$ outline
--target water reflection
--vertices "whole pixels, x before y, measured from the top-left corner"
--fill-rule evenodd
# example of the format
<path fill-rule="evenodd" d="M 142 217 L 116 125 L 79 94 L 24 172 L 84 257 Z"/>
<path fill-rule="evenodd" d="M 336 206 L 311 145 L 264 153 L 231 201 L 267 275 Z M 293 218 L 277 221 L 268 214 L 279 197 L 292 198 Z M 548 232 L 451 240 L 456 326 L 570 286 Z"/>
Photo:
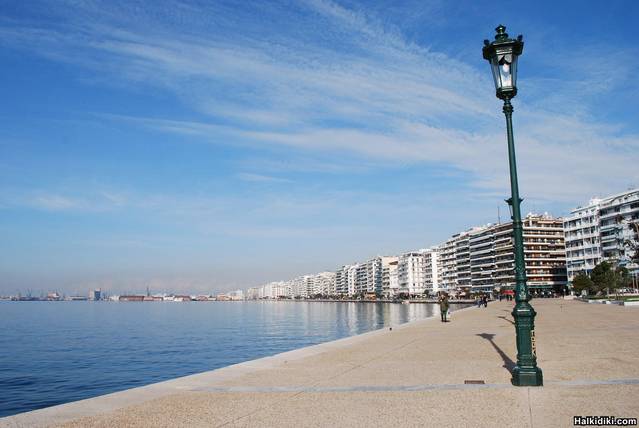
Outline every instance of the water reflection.
<path fill-rule="evenodd" d="M 437 305 L 339 302 L 278 302 L 113 303 L 109 302 L 0 302 L 0 417 L 213 369 L 298 348 L 432 316 L 438 309 Z"/>

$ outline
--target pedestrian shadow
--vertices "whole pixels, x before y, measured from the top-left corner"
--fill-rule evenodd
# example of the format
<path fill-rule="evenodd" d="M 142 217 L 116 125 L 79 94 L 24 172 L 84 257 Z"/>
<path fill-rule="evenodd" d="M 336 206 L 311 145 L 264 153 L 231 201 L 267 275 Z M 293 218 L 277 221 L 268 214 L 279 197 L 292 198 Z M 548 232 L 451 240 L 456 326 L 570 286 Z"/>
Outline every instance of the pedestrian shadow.
<path fill-rule="evenodd" d="M 495 334 L 483 333 L 476 335 L 489 341 L 490 343 L 501 357 L 504 363 L 503 367 L 507 369 L 510 374 L 516 365 L 516 363 L 505 354 L 502 349 L 497 346 L 494 342 L 493 338 L 494 338 Z"/>
<path fill-rule="evenodd" d="M 515 325 L 515 323 L 510 319 L 504 316 L 498 316 L 498 318 L 500 318 L 509 322 L 513 325 Z"/>

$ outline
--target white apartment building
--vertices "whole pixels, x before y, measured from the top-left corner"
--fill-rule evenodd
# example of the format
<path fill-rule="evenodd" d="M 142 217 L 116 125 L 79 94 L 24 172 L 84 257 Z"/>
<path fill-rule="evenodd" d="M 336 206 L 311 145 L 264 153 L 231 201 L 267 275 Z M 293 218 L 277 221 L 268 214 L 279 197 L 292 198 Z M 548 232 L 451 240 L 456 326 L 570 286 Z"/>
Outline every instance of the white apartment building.
<path fill-rule="evenodd" d="M 429 249 L 424 252 L 424 285 L 425 289 L 424 292 L 430 294 L 434 294 L 440 290 L 439 284 L 438 253 L 436 249 Z"/>
<path fill-rule="evenodd" d="M 639 273 L 639 266 L 631 261 L 631 250 L 627 243 L 629 241 L 636 242 L 639 225 L 639 188 L 600 199 L 592 198 L 587 206 L 576 208 L 564 220 L 564 228 L 566 247 L 566 260 L 569 282 L 577 273 L 582 272 L 590 273 L 597 264 L 605 259 L 626 267 L 634 274 Z"/>
<path fill-rule="evenodd" d="M 344 265 L 335 272 L 335 294 L 339 295 L 343 295 L 347 294 L 348 290 L 348 271 L 349 265 Z"/>
<path fill-rule="evenodd" d="M 456 239 L 455 244 L 456 275 L 456 288 L 464 290 L 470 290 L 471 284 L 470 248 L 469 245 L 469 235 L 470 231 L 462 234 Z"/>
<path fill-rule="evenodd" d="M 571 211 L 570 215 L 564 219 L 564 232 L 566 247 L 566 263 L 568 279 L 570 282 L 578 272 L 583 272 L 590 273 L 595 266 L 602 261 L 599 225 L 599 199 L 592 199 L 586 207 L 580 207 Z"/>
<path fill-rule="evenodd" d="M 424 290 L 424 257 L 421 251 L 405 253 L 399 256 L 398 265 L 398 271 L 399 293 L 412 295 L 423 294 Z"/>
<path fill-rule="evenodd" d="M 321 272 L 312 276 L 312 289 L 310 293 L 311 296 L 323 295 L 323 296 L 335 294 L 335 282 L 336 274 L 333 272 Z"/>
<path fill-rule="evenodd" d="M 368 275 L 367 262 L 362 264 L 358 264 L 355 273 L 355 281 L 354 292 L 350 295 L 356 294 L 362 296 L 366 293 L 368 280 Z"/>
<path fill-rule="evenodd" d="M 422 249 L 422 250 L 405 253 L 399 256 L 398 263 L 398 292 L 409 294 L 410 296 L 421 295 L 425 293 L 438 291 L 437 254 L 436 249 Z"/>
<path fill-rule="evenodd" d="M 228 293 L 226 294 L 228 295 L 230 300 L 237 301 L 239 301 L 244 300 L 245 296 L 244 291 L 240 289 L 236 290 L 235 290 Z"/>
<path fill-rule="evenodd" d="M 271 287 L 272 297 L 270 297 L 275 299 L 279 298 L 290 298 L 291 294 L 291 287 L 290 282 L 284 281 L 279 281 L 272 283 L 272 289 Z"/>
<path fill-rule="evenodd" d="M 639 273 L 639 265 L 632 261 L 633 251 L 627 243 L 632 241 L 635 245 L 639 244 L 637 237 L 639 230 L 639 188 L 627 192 L 609 197 L 600 201 L 599 206 L 599 217 L 601 252 L 603 259 L 613 261 L 621 266 L 625 266 L 631 273 Z"/>
<path fill-rule="evenodd" d="M 258 287 L 253 287 L 249 288 L 246 294 L 247 301 L 248 300 L 255 300 L 259 299 L 260 292 L 260 288 Z"/>
<path fill-rule="evenodd" d="M 477 292 L 483 291 L 488 292 L 492 291 L 495 281 L 496 260 L 495 259 L 495 229 L 494 225 L 488 225 L 469 232 L 469 241 L 470 279 L 470 284 L 472 291 Z"/>
<path fill-rule="evenodd" d="M 382 268 L 382 258 L 378 256 L 366 262 L 366 275 L 367 279 L 366 284 L 366 294 L 370 296 L 374 295 L 377 296 L 381 296 L 383 287 L 382 282 Z"/>
<path fill-rule="evenodd" d="M 391 298 L 397 296 L 399 287 L 398 276 L 398 256 L 381 256 L 382 274 L 382 295 L 386 298 Z"/>
<path fill-rule="evenodd" d="M 347 282 L 347 296 L 354 296 L 358 291 L 357 274 L 360 269 L 359 263 L 354 265 L 350 265 L 347 271 L 346 284 Z"/>
<path fill-rule="evenodd" d="M 456 242 L 460 235 L 459 233 L 446 241 L 437 248 L 438 254 L 438 262 L 439 284 L 440 289 L 445 290 L 451 290 L 455 289 L 457 285 L 456 252 Z"/>

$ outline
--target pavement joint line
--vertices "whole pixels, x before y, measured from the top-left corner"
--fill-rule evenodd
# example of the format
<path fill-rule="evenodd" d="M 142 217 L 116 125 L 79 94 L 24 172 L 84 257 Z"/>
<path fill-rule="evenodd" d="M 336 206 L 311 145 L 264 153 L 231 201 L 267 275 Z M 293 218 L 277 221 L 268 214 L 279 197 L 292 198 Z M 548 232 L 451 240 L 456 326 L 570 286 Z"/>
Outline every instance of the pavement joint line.
<path fill-rule="evenodd" d="M 529 414 L 530 424 L 531 428 L 535 427 L 534 426 L 533 421 L 532 407 L 531 405 L 530 392 L 530 387 L 528 387 L 527 390 L 527 399 Z"/>
<path fill-rule="evenodd" d="M 436 390 L 461 390 L 515 388 L 519 388 L 510 384 L 494 383 L 496 384 L 438 384 L 404 385 L 391 386 L 375 385 L 345 386 L 282 386 L 260 387 L 237 386 L 225 387 L 202 387 L 190 389 L 191 392 L 234 393 L 316 393 L 329 392 L 333 393 L 346 392 L 414 392 Z M 576 386 L 619 385 L 639 385 L 639 379 L 613 379 L 611 380 L 588 380 L 566 381 L 547 382 L 545 386 L 563 386 L 567 387 Z"/>

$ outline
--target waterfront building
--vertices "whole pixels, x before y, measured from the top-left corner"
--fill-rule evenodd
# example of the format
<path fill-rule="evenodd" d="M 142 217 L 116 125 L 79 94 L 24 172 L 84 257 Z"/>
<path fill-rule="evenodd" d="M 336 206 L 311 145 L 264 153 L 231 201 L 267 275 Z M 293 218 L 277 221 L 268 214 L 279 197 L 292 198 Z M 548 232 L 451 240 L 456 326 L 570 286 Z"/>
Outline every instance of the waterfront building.
<path fill-rule="evenodd" d="M 512 222 L 474 227 L 464 232 L 454 235 L 436 248 L 438 256 L 437 265 L 439 285 L 432 290 L 446 290 L 450 292 L 479 293 L 486 293 L 514 287 L 514 262 Z M 533 293 L 546 290 L 562 291 L 567 282 L 565 266 L 565 245 L 563 233 L 563 220 L 554 218 L 546 214 L 542 215 L 529 214 L 523 221 L 524 250 L 528 285 Z"/>
<path fill-rule="evenodd" d="M 439 246 L 437 247 L 438 255 L 438 261 L 439 285 L 440 289 L 445 291 L 454 290 L 457 285 L 457 274 L 456 251 L 456 242 L 461 234 L 456 234 Z"/>
<path fill-rule="evenodd" d="M 310 293 L 309 293 L 311 297 L 320 295 L 323 296 L 331 295 L 335 294 L 334 285 L 335 287 L 335 278 L 336 274 L 333 272 L 321 272 L 312 276 L 312 289 Z"/>
<path fill-rule="evenodd" d="M 362 296 L 366 295 L 368 297 L 377 297 L 381 296 L 383 287 L 382 280 L 382 263 L 383 265 L 382 257 L 378 256 L 358 265 L 356 272 L 355 294 Z"/>
<path fill-rule="evenodd" d="M 432 249 L 428 249 L 424 251 L 424 293 L 433 295 L 432 294 L 436 293 L 440 290 L 439 283 L 438 258 L 438 251 L 434 248 Z"/>
<path fill-rule="evenodd" d="M 235 301 L 239 301 L 244 300 L 244 291 L 240 289 L 236 290 L 235 290 L 228 293 L 229 300 Z"/>
<path fill-rule="evenodd" d="M 100 301 L 102 299 L 102 295 L 100 287 L 96 289 L 94 289 L 92 295 L 92 300 L 96 301 Z"/>
<path fill-rule="evenodd" d="M 256 300 L 260 298 L 259 296 L 260 296 L 259 288 L 257 287 L 252 287 L 248 289 L 246 295 L 247 300 Z"/>
<path fill-rule="evenodd" d="M 366 263 L 367 271 L 367 275 L 366 292 L 367 296 L 372 297 L 381 297 L 382 293 L 383 286 L 382 282 L 383 270 L 383 264 L 382 257 L 378 256 L 370 260 Z"/>
<path fill-rule="evenodd" d="M 591 199 L 587 206 L 574 209 L 564 220 L 564 228 L 566 247 L 566 259 L 568 280 L 572 281 L 575 275 L 580 272 L 590 273 L 595 266 L 602 261 L 599 225 L 599 199 Z"/>
<path fill-rule="evenodd" d="M 277 299 L 286 298 L 290 298 L 290 294 L 291 287 L 289 282 L 285 281 L 279 281 L 274 283 L 273 282 L 272 291 L 272 298 Z"/>
<path fill-rule="evenodd" d="M 597 264 L 605 260 L 627 267 L 631 273 L 635 274 L 639 273 L 639 266 L 631 261 L 632 251 L 630 242 L 634 242 L 637 246 L 637 233 L 639 233 L 639 188 L 603 198 L 592 198 L 587 206 L 575 208 L 564 220 L 566 248 L 566 259 L 569 282 L 580 272 L 590 273 Z"/>
<path fill-rule="evenodd" d="M 367 284 L 368 280 L 368 276 L 367 263 L 358 264 L 355 272 L 355 282 L 354 289 L 352 295 L 356 295 L 363 296 L 366 292 Z"/>
<path fill-rule="evenodd" d="M 357 272 L 359 268 L 359 264 L 349 266 L 347 273 L 347 279 L 346 277 L 347 285 L 347 296 L 354 296 L 357 292 Z"/>
<path fill-rule="evenodd" d="M 260 286 L 259 297 L 261 299 L 270 299 L 274 298 L 273 291 L 273 282 L 270 282 L 261 287 Z"/>
<path fill-rule="evenodd" d="M 470 292 L 471 282 L 470 250 L 469 243 L 469 235 L 470 231 L 462 234 L 456 239 L 455 246 L 456 279 L 456 289 L 465 292 Z"/>
<path fill-rule="evenodd" d="M 336 271 L 335 276 L 335 287 L 337 295 L 349 295 L 349 273 L 353 265 L 344 265 Z"/>
<path fill-rule="evenodd" d="M 309 289 L 310 287 L 312 292 L 312 277 L 309 275 L 305 275 L 294 278 L 290 283 L 290 291 L 287 290 L 287 297 L 294 298 L 303 298 L 305 299 L 309 297 Z"/>
<path fill-rule="evenodd" d="M 398 277 L 399 293 L 411 296 L 422 295 L 425 290 L 425 279 L 426 273 L 425 250 L 419 250 L 405 253 L 399 256 L 398 263 Z"/>
<path fill-rule="evenodd" d="M 470 269 L 470 287 L 472 292 L 491 292 L 495 284 L 495 230 L 497 228 L 492 225 L 487 226 L 471 231 L 468 238 Z"/>
<path fill-rule="evenodd" d="M 398 256 L 381 256 L 382 268 L 382 295 L 386 298 L 392 298 L 397 296 L 399 287 L 398 276 Z"/>
<path fill-rule="evenodd" d="M 547 214 L 542 215 L 528 214 L 523 220 L 523 239 L 527 284 L 531 293 L 546 291 L 564 292 L 567 283 L 566 262 L 566 255 L 563 224 L 563 219 L 553 217 Z M 514 267 L 513 234 L 512 222 L 493 226 L 495 253 L 494 287 L 501 288 L 515 288 Z"/>

